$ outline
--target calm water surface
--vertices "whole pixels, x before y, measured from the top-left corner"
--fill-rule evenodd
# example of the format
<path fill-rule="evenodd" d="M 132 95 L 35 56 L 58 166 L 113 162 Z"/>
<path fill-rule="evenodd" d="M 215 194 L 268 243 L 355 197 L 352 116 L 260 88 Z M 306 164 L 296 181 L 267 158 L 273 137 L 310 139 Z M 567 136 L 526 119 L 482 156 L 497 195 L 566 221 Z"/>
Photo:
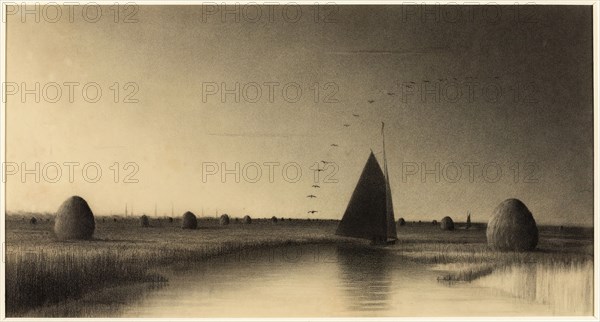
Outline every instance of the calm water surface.
<path fill-rule="evenodd" d="M 186 266 L 179 265 L 160 272 L 168 276 L 170 282 L 164 288 L 146 294 L 143 299 L 124 309 L 123 317 L 267 317 L 406 316 L 471 316 L 552 315 L 557 313 L 553 305 L 540 303 L 534 299 L 523 299 L 484 283 L 459 283 L 451 285 L 438 282 L 439 271 L 435 271 L 427 265 L 413 263 L 385 249 L 366 247 L 353 247 L 325 245 L 293 246 L 268 250 L 252 250 Z"/>

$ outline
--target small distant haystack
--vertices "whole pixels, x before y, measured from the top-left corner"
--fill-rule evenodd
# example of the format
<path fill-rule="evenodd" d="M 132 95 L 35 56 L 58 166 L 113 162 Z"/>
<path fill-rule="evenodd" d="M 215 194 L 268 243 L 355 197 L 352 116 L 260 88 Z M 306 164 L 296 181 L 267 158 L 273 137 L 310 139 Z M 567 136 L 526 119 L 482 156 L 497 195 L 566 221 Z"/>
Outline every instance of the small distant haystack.
<path fill-rule="evenodd" d="M 142 215 L 140 218 L 140 223 L 142 227 L 149 227 L 150 223 L 149 225 L 149 217 L 145 215 Z"/>
<path fill-rule="evenodd" d="M 84 240 L 91 239 L 95 229 L 95 223 L 94 216 L 89 206 L 85 200 L 78 196 L 72 196 L 63 202 L 57 211 L 55 220 L 54 231 L 57 238 L 62 240 L 77 239 Z"/>
<path fill-rule="evenodd" d="M 117 222 L 117 218 L 113 218 L 113 221 L 116 222 Z"/>
<path fill-rule="evenodd" d="M 432 223 L 432 225 L 436 226 L 437 224 L 438 226 L 438 221 L 437 220 L 433 220 Z"/>
<path fill-rule="evenodd" d="M 228 215 L 227 214 L 223 214 L 223 216 L 222 214 L 219 220 L 220 225 L 229 225 L 230 221 L 230 219 Z"/>
<path fill-rule="evenodd" d="M 247 215 L 243 217 L 243 223 L 246 224 L 251 224 L 252 222 L 252 220 L 250 216 L 248 215 Z"/>
<path fill-rule="evenodd" d="M 30 224 L 34 225 L 37 224 L 37 219 L 34 217 L 33 216 L 30 220 Z"/>
<path fill-rule="evenodd" d="M 273 216 L 271 219 L 272 224 L 273 223 L 277 223 L 278 221 L 277 217 Z"/>
<path fill-rule="evenodd" d="M 440 223 L 440 226 L 442 230 L 454 230 L 454 223 L 452 219 L 448 216 L 447 216 L 443 218 Z"/>
<path fill-rule="evenodd" d="M 282 222 L 285 221 L 284 217 L 280 217 L 282 218 L 280 219 Z"/>
<path fill-rule="evenodd" d="M 402 226 L 406 225 L 406 222 L 404 218 L 400 218 L 398 221 L 398 226 Z"/>
<path fill-rule="evenodd" d="M 531 213 L 524 203 L 517 199 L 507 199 L 498 205 L 494 211 L 489 221 L 486 233 L 488 245 L 493 248 L 498 250 L 521 251 L 533 250 L 537 245 L 538 241 L 538 231 L 536 223 Z"/>
<path fill-rule="evenodd" d="M 173 223 L 174 219 L 172 217 L 168 217 L 168 221 L 169 223 Z"/>
<path fill-rule="evenodd" d="M 184 213 L 182 223 L 182 228 L 185 229 L 196 229 L 197 227 L 197 219 L 195 215 L 191 212 L 187 211 L 189 212 Z"/>

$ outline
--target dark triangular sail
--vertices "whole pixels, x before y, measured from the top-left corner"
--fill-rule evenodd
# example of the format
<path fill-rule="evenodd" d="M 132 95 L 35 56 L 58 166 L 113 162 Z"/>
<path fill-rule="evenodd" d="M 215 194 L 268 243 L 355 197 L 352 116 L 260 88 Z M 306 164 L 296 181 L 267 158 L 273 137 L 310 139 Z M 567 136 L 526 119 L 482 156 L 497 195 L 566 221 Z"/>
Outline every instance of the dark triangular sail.
<path fill-rule="evenodd" d="M 389 235 L 387 226 L 388 224 L 386 189 L 386 179 L 382 170 L 373 153 L 371 152 L 342 219 L 336 232 L 337 235 L 359 238 L 385 240 Z M 394 226 L 394 239 L 396 238 Z"/>

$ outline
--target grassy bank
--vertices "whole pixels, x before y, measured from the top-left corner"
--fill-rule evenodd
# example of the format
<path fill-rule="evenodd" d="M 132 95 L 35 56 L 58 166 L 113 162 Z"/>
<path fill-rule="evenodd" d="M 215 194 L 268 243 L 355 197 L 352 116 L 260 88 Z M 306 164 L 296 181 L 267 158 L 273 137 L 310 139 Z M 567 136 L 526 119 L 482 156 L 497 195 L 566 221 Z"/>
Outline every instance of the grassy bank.
<path fill-rule="evenodd" d="M 6 292 L 7 316 L 22 316 L 39 315 L 40 307 L 55 306 L 63 302 L 70 302 L 76 305 L 76 301 L 85 298 L 86 294 L 124 285 L 144 283 L 156 284 L 166 282 L 162 276 L 150 273 L 151 268 L 174 263 L 200 261 L 209 257 L 237 252 L 247 249 L 266 247 L 276 247 L 288 244 L 329 243 L 337 240 L 332 231 L 335 226 L 326 222 L 286 221 L 274 224 L 269 221 L 256 221 L 250 226 L 235 222 L 227 226 L 221 226 L 214 220 L 201 220 L 199 230 L 181 230 L 179 221 L 154 220 L 151 227 L 141 227 L 136 219 L 114 221 L 110 220 L 98 221 L 94 240 L 87 241 L 57 241 L 52 232 L 52 221 L 40 221 L 35 225 L 19 219 L 7 221 Z"/>
<path fill-rule="evenodd" d="M 128 301 L 143 289 L 155 287 L 166 282 L 162 276 L 152 273 L 154 268 L 180 263 L 189 263 L 220 255 L 254 248 L 282 246 L 288 244 L 333 243 L 346 243 L 352 240 L 334 236 L 337 221 L 319 221 L 285 220 L 275 224 L 267 220 L 255 220 L 248 226 L 234 220 L 227 226 L 220 226 L 215 219 L 201 219 L 197 230 L 181 230 L 179 220 L 172 221 L 152 219 L 149 227 L 141 227 L 137 218 L 126 219 L 98 218 L 95 239 L 89 241 L 67 242 L 57 241 L 52 234 L 53 220 L 40 220 L 36 226 L 21 218 L 9 218 L 7 225 L 6 299 L 8 316 L 87 316 L 92 313 L 78 311 L 81 303 L 97 303 L 108 308 Z M 540 242 L 536 251 L 520 253 L 492 251 L 486 247 L 485 225 L 476 224 L 468 230 L 460 228 L 454 231 L 444 231 L 428 223 L 410 223 L 398 228 L 399 243 L 385 249 L 407 260 L 422 263 L 439 272 L 438 279 L 442 281 L 474 281 L 495 272 L 505 272 L 521 265 L 540 264 L 551 273 L 540 272 L 540 276 L 548 276 L 561 271 L 545 264 L 584 267 L 593 259 L 593 231 L 588 229 L 540 227 Z"/>

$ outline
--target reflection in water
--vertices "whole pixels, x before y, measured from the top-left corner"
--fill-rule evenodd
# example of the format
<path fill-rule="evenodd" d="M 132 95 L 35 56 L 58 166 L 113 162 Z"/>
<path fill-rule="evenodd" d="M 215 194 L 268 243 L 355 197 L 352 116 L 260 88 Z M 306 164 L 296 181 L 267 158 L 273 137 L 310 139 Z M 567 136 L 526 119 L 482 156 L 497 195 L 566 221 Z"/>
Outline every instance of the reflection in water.
<path fill-rule="evenodd" d="M 383 311 L 389 309 L 390 294 L 392 287 L 392 280 L 390 277 L 390 270 L 393 257 L 390 253 L 382 249 L 368 247 L 349 247 L 339 246 L 336 251 L 340 272 L 339 277 L 342 289 L 344 289 L 346 302 L 350 311 Z"/>
<path fill-rule="evenodd" d="M 292 246 L 214 258 L 200 263 L 175 265 L 159 271 L 170 279 L 168 285 L 154 292 L 147 293 L 143 299 L 126 307 L 121 317 L 185 318 L 212 317 L 234 318 L 239 317 L 329 317 L 352 316 L 356 317 L 425 316 L 533 316 L 552 315 L 554 308 L 545 301 L 531 301 L 519 299 L 508 293 L 493 291 L 498 284 L 510 285 L 506 279 L 514 279 L 515 290 L 519 285 L 537 283 L 536 298 L 552 296 L 563 301 L 563 305 L 572 304 L 572 300 L 565 300 L 565 294 L 538 285 L 556 285 L 541 282 L 548 277 L 557 276 L 563 281 L 568 281 L 573 269 L 561 271 L 543 271 L 515 273 L 510 271 L 494 280 L 487 280 L 493 285 L 480 285 L 476 283 L 460 283 L 448 287 L 437 282 L 438 272 L 431 270 L 429 266 L 407 260 L 394 253 L 391 247 L 381 248 L 369 246 L 344 247 L 332 245 Z M 592 303 L 587 293 L 580 296 L 572 293 L 575 302 Z M 594 272 L 592 266 L 586 266 L 581 269 L 586 274 Z M 572 288 L 573 292 L 581 290 L 579 282 Z M 582 275 L 581 282 L 592 281 L 586 277 Z"/>

